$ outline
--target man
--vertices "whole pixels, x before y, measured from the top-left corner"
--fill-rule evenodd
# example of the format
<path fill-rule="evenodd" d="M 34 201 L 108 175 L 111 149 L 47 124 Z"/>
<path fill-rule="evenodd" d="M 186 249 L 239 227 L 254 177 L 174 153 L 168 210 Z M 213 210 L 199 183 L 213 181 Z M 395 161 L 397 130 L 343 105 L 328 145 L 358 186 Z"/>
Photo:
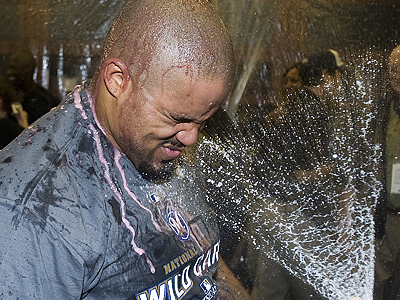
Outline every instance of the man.
<path fill-rule="evenodd" d="M 312 54 L 309 58 L 305 59 L 297 66 L 301 81 L 300 85 L 303 88 L 297 88 L 295 95 L 285 106 L 286 114 L 284 114 L 278 122 L 282 124 L 273 123 L 275 127 L 280 126 L 279 131 L 285 133 L 285 140 L 278 136 L 275 144 L 286 159 L 285 164 L 290 169 L 286 173 L 292 175 L 292 180 L 302 182 L 318 180 L 319 176 L 327 175 L 330 161 L 331 153 L 329 153 L 329 140 L 331 132 L 331 126 L 328 126 L 328 115 L 333 110 L 339 94 L 341 82 L 341 67 L 344 65 L 337 52 L 333 50 Z"/>
<path fill-rule="evenodd" d="M 287 110 L 286 106 L 291 100 L 296 98 L 299 90 L 301 89 L 302 85 L 301 79 L 299 71 L 301 66 L 302 66 L 302 62 L 299 62 L 286 69 L 285 73 L 283 75 L 283 89 L 282 93 L 283 95 L 282 99 L 276 108 L 269 113 L 265 118 L 265 120 L 270 126 L 273 131 L 274 129 L 274 123 L 278 122 L 282 122 L 285 118 L 285 114 L 287 114 Z"/>
<path fill-rule="evenodd" d="M 284 90 L 285 96 L 289 98 L 298 92 L 298 91 L 301 87 L 301 79 L 299 71 L 301 67 L 302 63 L 303 62 L 300 62 L 293 65 L 287 69 L 283 75 L 284 83 Z"/>
<path fill-rule="evenodd" d="M 285 113 L 280 115 L 279 119 L 267 117 L 266 124 L 267 132 L 271 134 L 262 139 L 264 144 L 262 148 L 265 153 L 279 161 L 277 165 L 270 168 L 268 176 L 269 186 L 273 188 L 271 192 L 277 199 L 270 202 L 281 203 L 280 218 L 288 222 L 288 227 L 295 231 L 302 227 L 301 235 L 316 228 L 338 228 L 339 219 L 332 203 L 341 193 L 335 191 L 343 186 L 337 171 L 332 141 L 333 123 L 329 116 L 334 108 L 334 102 L 338 99 L 341 81 L 341 67 L 344 65 L 336 51 L 330 50 L 310 55 L 297 66 L 301 81 L 301 86 L 285 105 Z M 251 294 L 253 300 L 276 299 L 327 299 L 304 280 L 305 267 L 299 259 L 288 256 L 285 250 L 295 257 L 296 249 L 281 249 L 280 245 L 288 241 L 281 237 L 285 232 L 278 235 L 268 234 L 256 236 L 263 247 L 251 251 L 253 257 L 257 257 L 254 282 Z M 260 203 L 252 211 L 265 211 L 265 215 L 254 219 L 250 225 L 250 230 L 260 232 L 273 232 L 275 224 L 269 221 L 272 217 L 264 207 L 265 203 Z M 272 257 L 283 259 L 288 266 L 292 262 L 292 270 L 301 276 L 296 276 L 284 267 L 282 263 L 272 259 Z M 294 214 L 298 223 L 292 225 Z M 311 247 L 308 251 L 312 253 L 316 250 Z"/>
<path fill-rule="evenodd" d="M 4 148 L 8 144 L 22 132 L 24 128 L 28 127 L 27 113 L 23 110 L 13 111 L 13 103 L 17 100 L 15 90 L 13 86 L 6 80 L 0 79 L 0 149 Z"/>
<path fill-rule="evenodd" d="M 23 108 L 28 114 L 28 120 L 30 124 L 59 104 L 59 100 L 55 97 L 47 90 L 34 81 L 33 77 L 36 66 L 35 60 L 31 52 L 27 51 L 18 51 L 11 55 L 7 72 L 10 81 L 21 94 Z"/>
<path fill-rule="evenodd" d="M 399 173 L 399 160 L 400 114 L 400 45 L 391 52 L 388 65 L 389 69 L 389 78 L 390 88 L 385 96 L 385 100 L 384 104 L 387 105 L 387 116 L 383 118 L 386 135 L 385 147 L 386 169 L 386 195 L 387 201 L 382 205 L 386 210 L 387 214 L 377 218 L 378 225 L 384 221 L 384 233 L 383 237 L 377 237 L 379 243 L 377 248 L 376 263 L 376 279 L 375 284 L 374 299 L 400 299 L 400 276 L 400 237 L 398 229 L 400 225 L 400 200 Z"/>
<path fill-rule="evenodd" d="M 1 169 L 0 175 L 1 205 L 0 287 L 2 297 L 50 299 L 218 299 L 217 288 L 229 299 L 247 299 L 238 287 L 228 287 L 230 274 L 221 260 L 216 274 L 219 255 L 219 236 L 214 215 L 205 203 L 199 178 L 184 165 L 173 163 L 186 147 L 194 143 L 203 124 L 218 108 L 230 90 L 234 74 L 233 50 L 226 29 L 208 1 L 147 0 L 129 2 L 115 20 L 106 39 L 100 65 L 90 84 L 79 87 L 57 108 L 42 118 L 11 145 L 10 151 L 0 153 Z"/>

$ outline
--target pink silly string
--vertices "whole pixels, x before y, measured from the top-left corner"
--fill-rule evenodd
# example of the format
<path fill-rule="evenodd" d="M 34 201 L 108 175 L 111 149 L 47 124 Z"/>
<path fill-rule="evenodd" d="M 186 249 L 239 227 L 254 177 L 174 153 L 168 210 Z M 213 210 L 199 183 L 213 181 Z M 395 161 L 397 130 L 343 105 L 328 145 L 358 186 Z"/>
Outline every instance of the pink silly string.
<path fill-rule="evenodd" d="M 94 141 L 95 139 L 97 149 L 99 156 L 99 160 L 105 167 L 104 176 L 109 186 L 116 196 L 119 202 L 120 206 L 121 217 L 122 221 L 127 229 L 132 233 L 132 237 L 131 244 L 132 248 L 137 254 L 142 255 L 144 254 L 147 262 L 150 268 L 150 270 L 154 275 L 155 271 L 155 268 L 144 249 L 137 246 L 134 240 L 136 234 L 134 229 L 126 217 L 125 204 L 122 198 L 122 195 L 118 192 L 117 188 L 113 182 L 110 175 L 109 170 L 108 163 L 104 156 L 104 153 L 101 144 L 98 132 L 91 123 L 88 127 L 92 130 Z"/>
<path fill-rule="evenodd" d="M 78 87 L 79 87 L 78 85 L 75 89 L 74 94 L 74 103 L 76 108 L 80 110 L 81 110 L 81 114 L 84 120 L 85 119 L 86 121 L 87 117 L 87 116 L 83 108 L 81 101 L 81 99 Z"/>
<path fill-rule="evenodd" d="M 122 196 L 117 189 L 111 178 L 109 171 L 108 163 L 104 156 L 103 148 L 102 148 L 98 132 L 92 124 L 88 124 L 93 134 L 93 137 L 95 141 L 97 150 L 99 154 L 99 161 L 105 166 L 104 176 L 109 186 L 113 192 L 116 196 L 120 204 L 121 219 L 127 229 L 132 233 L 132 237 L 131 244 L 133 250 L 140 255 L 144 255 L 152 273 L 155 274 L 155 268 L 144 249 L 137 246 L 134 240 L 136 234 L 134 229 L 126 217 L 125 203 L 124 202 Z M 87 116 L 83 108 L 79 91 L 79 86 L 77 86 L 74 92 L 74 103 L 76 108 L 81 110 L 81 114 L 84 119 L 87 119 Z M 105 134 L 96 117 L 93 102 L 89 96 L 90 105 L 96 123 L 104 134 Z M 115 147 L 114 149 L 115 153 L 119 153 L 118 162 L 118 167 L 121 172 L 122 169 L 119 164 L 119 159 L 121 154 Z M 136 196 L 130 191 L 130 196 L 138 203 Z M 126 181 L 125 177 L 123 173 L 121 173 L 122 177 L 124 181 L 124 186 L 126 185 Z M 157 223 L 156 229 L 160 230 Z"/>
<path fill-rule="evenodd" d="M 123 185 L 125 189 L 127 192 L 131 197 L 141 208 L 145 210 L 150 214 L 152 222 L 155 227 L 158 231 L 162 231 L 159 225 L 155 220 L 153 215 L 151 211 L 143 205 L 141 203 L 137 198 L 133 192 L 131 191 L 127 185 L 126 177 L 123 169 L 119 162 L 120 158 L 122 157 L 121 152 L 116 149 L 116 147 L 114 151 L 115 156 L 114 158 L 118 169 L 120 172 L 123 181 Z"/>

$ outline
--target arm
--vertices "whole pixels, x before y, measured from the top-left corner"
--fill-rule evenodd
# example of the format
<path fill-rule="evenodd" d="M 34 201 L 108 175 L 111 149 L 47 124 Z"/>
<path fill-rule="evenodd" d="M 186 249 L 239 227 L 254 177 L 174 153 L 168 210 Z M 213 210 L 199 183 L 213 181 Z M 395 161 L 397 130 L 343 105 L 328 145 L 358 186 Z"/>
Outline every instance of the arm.
<path fill-rule="evenodd" d="M 28 118 L 28 114 L 21 106 L 21 110 L 19 110 L 18 114 L 15 115 L 15 117 L 18 123 L 21 127 L 26 128 L 29 126 Z"/>
<path fill-rule="evenodd" d="M 20 207 L 8 204 L 7 200 L 0 198 L 0 225 L 2 229 L 0 235 L 0 251 L 1 255 L 0 276 L 1 293 L 5 295 L 13 295 L 14 299 L 29 299 L 36 298 L 45 300 L 60 299 L 80 299 L 81 295 L 84 270 L 82 260 L 78 260 L 72 251 L 64 245 L 63 241 L 50 226 L 42 227 L 43 223 L 29 221 L 34 220 L 33 214 L 26 210 L 26 214 L 21 217 L 22 213 L 19 209 Z"/>
<path fill-rule="evenodd" d="M 217 271 L 215 275 L 215 279 L 218 284 L 218 288 L 219 298 L 222 300 L 252 300 L 249 294 L 244 288 L 240 282 L 231 271 L 220 256 L 218 263 L 218 267 Z"/>

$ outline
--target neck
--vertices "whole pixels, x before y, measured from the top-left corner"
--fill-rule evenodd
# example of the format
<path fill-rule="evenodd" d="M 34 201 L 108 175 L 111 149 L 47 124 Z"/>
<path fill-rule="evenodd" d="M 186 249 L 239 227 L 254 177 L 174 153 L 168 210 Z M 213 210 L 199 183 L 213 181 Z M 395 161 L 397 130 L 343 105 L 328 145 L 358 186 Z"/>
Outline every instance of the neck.
<path fill-rule="evenodd" d="M 91 91 L 89 90 L 92 103 L 91 104 L 95 119 L 99 126 L 102 131 L 116 148 L 121 151 L 120 147 L 114 138 L 112 132 L 110 124 L 109 116 L 106 112 L 114 109 L 109 105 L 112 103 L 112 99 L 109 98 L 109 94 L 104 84 L 99 84 L 97 87 L 93 86 Z"/>
<path fill-rule="evenodd" d="M 27 92 L 31 90 L 34 87 L 35 83 L 33 80 L 28 80 L 30 81 L 27 81 L 20 85 L 19 87 L 23 92 Z"/>

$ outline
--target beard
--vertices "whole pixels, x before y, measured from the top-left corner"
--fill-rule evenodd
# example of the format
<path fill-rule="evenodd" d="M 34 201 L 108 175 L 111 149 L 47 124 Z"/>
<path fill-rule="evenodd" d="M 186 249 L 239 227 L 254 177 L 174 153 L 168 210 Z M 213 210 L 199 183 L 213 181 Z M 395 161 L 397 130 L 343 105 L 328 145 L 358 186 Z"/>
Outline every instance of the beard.
<path fill-rule="evenodd" d="M 158 165 L 154 164 L 148 162 L 152 159 L 148 159 L 143 161 L 139 163 L 138 171 L 142 176 L 145 179 L 149 181 L 157 182 L 161 181 L 168 180 L 176 169 L 176 165 L 175 161 L 165 160 L 161 161 Z M 185 146 L 175 138 L 165 140 L 161 143 L 162 145 L 166 144 L 170 144 L 176 147 L 181 148 Z"/>
<path fill-rule="evenodd" d="M 158 147 L 152 150 L 145 149 L 138 143 L 126 143 L 123 139 L 120 143 L 122 150 L 132 162 L 137 170 L 143 178 L 149 181 L 155 182 L 164 181 L 168 180 L 174 172 L 176 168 L 175 160 L 164 160 L 158 161 L 158 159 L 155 159 L 155 151 L 160 147 L 166 144 L 170 144 L 177 147 L 184 147 L 180 142 L 173 138 L 171 138 L 161 142 Z"/>
<path fill-rule="evenodd" d="M 167 180 L 170 178 L 174 171 L 176 167 L 174 161 L 161 161 L 161 166 L 156 166 L 152 164 L 147 161 L 142 161 L 137 169 L 137 170 L 142 176 L 145 179 L 149 181 L 156 182 Z"/>

